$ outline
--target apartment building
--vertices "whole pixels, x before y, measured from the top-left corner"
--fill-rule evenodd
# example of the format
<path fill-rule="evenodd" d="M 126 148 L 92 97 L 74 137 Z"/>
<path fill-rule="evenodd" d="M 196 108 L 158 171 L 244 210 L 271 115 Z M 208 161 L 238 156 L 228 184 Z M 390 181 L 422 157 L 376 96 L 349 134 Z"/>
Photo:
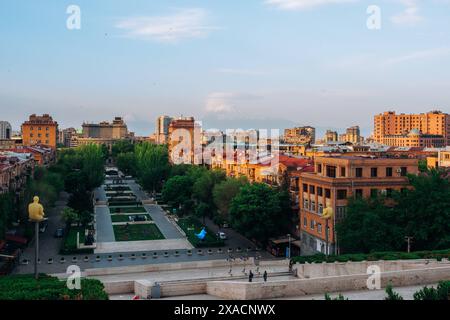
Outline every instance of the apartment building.
<path fill-rule="evenodd" d="M 31 177 L 34 173 L 35 161 L 31 153 L 16 153 L 8 151 L 2 151 L 0 154 L 0 195 L 9 192 L 19 192 L 23 191 L 27 181 L 28 177 Z"/>
<path fill-rule="evenodd" d="M 58 123 L 52 119 L 50 115 L 46 114 L 39 116 L 34 114 L 29 117 L 29 120 L 24 122 L 22 125 L 22 142 L 24 146 L 31 146 L 42 145 L 50 147 L 56 150 L 58 139 Z"/>
<path fill-rule="evenodd" d="M 427 113 L 417 114 L 396 114 L 393 110 L 374 116 L 374 140 L 380 143 L 395 146 L 413 146 L 420 147 L 420 144 L 434 144 L 435 147 L 443 142 L 444 146 L 450 145 L 450 115 L 439 111 L 432 111 Z M 423 138 L 409 138 L 409 134 L 418 135 L 423 135 Z"/>
<path fill-rule="evenodd" d="M 316 129 L 310 126 L 305 126 L 303 127 L 297 127 L 293 128 L 285 129 L 283 139 L 282 139 L 284 143 L 291 144 L 304 144 L 302 145 L 308 144 L 306 145 L 314 144 L 316 139 Z"/>
<path fill-rule="evenodd" d="M 300 174 L 299 182 L 300 222 L 302 254 L 327 253 L 332 254 L 339 253 L 338 242 L 339 237 L 336 233 L 335 226 L 345 215 L 349 197 L 361 197 L 366 198 L 373 197 L 381 193 L 389 197 L 394 190 L 399 191 L 408 187 L 409 183 L 407 174 L 418 174 L 418 159 L 379 158 L 372 156 L 334 156 L 332 157 L 316 157 L 314 165 L 315 169 L 313 173 L 305 172 Z M 325 219 L 323 215 L 326 208 L 332 209 L 333 219 Z"/>

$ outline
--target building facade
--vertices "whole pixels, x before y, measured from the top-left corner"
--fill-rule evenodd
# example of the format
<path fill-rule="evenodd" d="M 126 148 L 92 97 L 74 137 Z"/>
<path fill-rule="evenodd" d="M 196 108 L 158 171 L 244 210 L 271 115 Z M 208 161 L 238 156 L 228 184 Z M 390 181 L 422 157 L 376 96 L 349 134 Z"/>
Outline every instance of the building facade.
<path fill-rule="evenodd" d="M 445 145 L 450 145 L 450 115 L 439 111 L 433 111 L 421 114 L 397 114 L 393 111 L 390 111 L 374 116 L 374 138 L 376 142 L 385 144 L 397 142 L 396 138 L 405 140 L 407 135 L 413 130 L 417 131 L 426 136 L 431 136 L 425 139 L 431 139 L 432 136 L 440 136 L 444 141 Z"/>
<path fill-rule="evenodd" d="M 304 126 L 306 127 L 298 127 L 287 129 L 285 129 L 283 139 L 282 139 L 284 143 L 291 144 L 297 144 L 310 145 L 315 143 L 316 137 L 316 132 L 315 128 L 308 126 Z"/>
<path fill-rule="evenodd" d="M 196 147 L 200 149 L 199 155 L 201 156 L 201 147 L 202 149 L 201 141 L 200 128 L 193 117 L 181 117 L 171 121 L 168 132 L 168 146 L 169 158 L 172 163 L 179 164 L 183 163 L 188 164 L 194 164 L 195 162 Z M 194 140 L 198 137 L 198 141 Z"/>
<path fill-rule="evenodd" d="M 10 123 L 5 121 L 0 121 L 0 140 L 6 140 L 11 139 L 12 135 L 12 128 Z"/>
<path fill-rule="evenodd" d="M 354 144 L 359 144 L 363 142 L 363 138 L 361 136 L 360 131 L 360 127 L 358 126 L 354 126 L 346 129 L 346 133 L 339 136 L 339 141 L 344 143 L 346 142 Z"/>
<path fill-rule="evenodd" d="M 156 142 L 159 144 L 164 144 L 168 142 L 169 132 L 169 128 L 170 124 L 173 119 L 172 117 L 166 116 L 161 116 L 157 118 L 155 130 Z"/>
<path fill-rule="evenodd" d="M 347 208 L 348 198 L 355 197 L 369 198 L 381 194 L 389 197 L 394 190 L 399 191 L 409 187 L 407 174 L 418 174 L 418 159 L 400 159 L 369 157 L 345 156 L 337 156 L 335 157 L 319 157 L 315 159 L 315 169 L 313 173 L 301 173 L 299 180 L 299 189 L 301 244 L 303 254 L 311 254 L 320 253 L 339 254 L 338 243 L 339 235 L 336 235 L 335 226 L 345 215 Z M 326 208 L 330 208 L 334 214 L 331 219 L 324 219 L 323 214 Z"/>
<path fill-rule="evenodd" d="M 80 136 L 76 138 L 74 142 L 72 138 L 71 144 L 77 146 L 90 144 L 105 145 L 110 148 L 116 141 L 121 140 L 127 139 L 132 140 L 134 139 L 134 134 L 128 131 L 128 128 L 122 117 L 116 117 L 112 122 L 108 122 L 104 121 L 97 124 L 87 123 L 83 123 L 82 128 L 82 132 Z"/>
<path fill-rule="evenodd" d="M 59 132 L 58 129 L 58 123 L 52 119 L 50 115 L 46 114 L 39 116 L 34 114 L 29 117 L 29 120 L 24 122 L 22 125 L 22 142 L 24 146 L 30 146 L 41 145 L 50 147 L 56 149 L 57 145 Z"/>

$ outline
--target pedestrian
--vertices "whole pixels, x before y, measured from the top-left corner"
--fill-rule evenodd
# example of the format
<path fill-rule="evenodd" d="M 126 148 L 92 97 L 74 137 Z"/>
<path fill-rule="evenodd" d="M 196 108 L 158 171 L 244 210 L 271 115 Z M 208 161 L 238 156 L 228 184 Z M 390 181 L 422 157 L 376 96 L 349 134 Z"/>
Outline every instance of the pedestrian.
<path fill-rule="evenodd" d="M 249 282 L 252 282 L 254 276 L 251 270 L 250 269 L 249 276 Z"/>
<path fill-rule="evenodd" d="M 267 279 L 268 275 L 267 271 L 264 271 L 263 278 L 265 283 L 266 281 L 267 283 Z"/>

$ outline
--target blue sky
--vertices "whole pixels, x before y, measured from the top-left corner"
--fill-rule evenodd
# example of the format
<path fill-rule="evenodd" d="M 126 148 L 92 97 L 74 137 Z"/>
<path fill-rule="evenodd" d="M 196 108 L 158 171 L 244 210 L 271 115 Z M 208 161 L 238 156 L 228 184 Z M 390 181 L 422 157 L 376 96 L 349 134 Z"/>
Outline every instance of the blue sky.
<path fill-rule="evenodd" d="M 157 115 L 192 115 L 204 121 L 204 127 L 235 128 L 281 128 L 292 125 L 313 125 L 320 129 L 345 127 L 359 124 L 365 134 L 371 133 L 373 114 L 388 110 L 403 112 L 423 112 L 437 108 L 450 113 L 450 0 L 247 0 L 243 1 L 91 0 L 56 1 L 52 0 L 1 0 L 0 5 L 0 119 L 10 121 L 15 129 L 31 113 L 51 113 L 62 127 L 80 127 L 84 120 L 94 121 L 109 120 L 118 115 L 126 117 L 130 128 L 143 136 L 152 133 Z M 81 10 L 81 30 L 67 30 L 67 6 L 78 5 Z M 377 5 L 381 10 L 381 30 L 369 30 L 365 24 L 369 16 L 366 11 L 369 5 Z"/>

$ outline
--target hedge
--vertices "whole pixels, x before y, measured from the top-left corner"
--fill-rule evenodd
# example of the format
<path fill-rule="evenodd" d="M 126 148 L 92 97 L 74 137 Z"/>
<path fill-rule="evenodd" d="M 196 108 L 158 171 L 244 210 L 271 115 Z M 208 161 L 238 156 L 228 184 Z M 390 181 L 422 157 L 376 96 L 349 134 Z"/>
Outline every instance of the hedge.
<path fill-rule="evenodd" d="M 310 256 L 301 256 L 293 257 L 292 259 L 294 263 L 319 263 L 326 262 L 330 263 L 337 262 L 347 262 L 352 261 L 356 262 L 361 261 L 393 260 L 401 260 L 424 259 L 435 259 L 439 261 L 445 258 L 450 259 L 450 249 L 445 250 L 429 251 L 420 251 L 408 253 L 404 252 L 375 252 L 367 254 L 353 254 L 333 255 L 327 256 L 323 254 L 319 254 Z"/>
<path fill-rule="evenodd" d="M 16 275 L 0 277 L 0 300 L 108 300 L 108 296 L 104 290 L 104 286 L 99 280 L 91 279 L 81 279 L 81 290 L 70 290 L 67 288 L 66 281 L 60 280 L 58 278 L 49 276 L 41 273 L 39 280 L 34 279 L 34 275 Z"/>

